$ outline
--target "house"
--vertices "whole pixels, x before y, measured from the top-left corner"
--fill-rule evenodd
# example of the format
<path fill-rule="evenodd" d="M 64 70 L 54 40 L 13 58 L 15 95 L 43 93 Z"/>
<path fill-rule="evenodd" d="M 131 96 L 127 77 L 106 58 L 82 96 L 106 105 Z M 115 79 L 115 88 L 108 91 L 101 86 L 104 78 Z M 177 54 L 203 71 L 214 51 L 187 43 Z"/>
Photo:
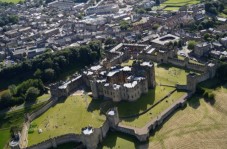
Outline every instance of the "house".
<path fill-rule="evenodd" d="M 220 42 L 223 46 L 227 48 L 227 37 L 223 37 L 225 38 L 221 38 Z"/>
<path fill-rule="evenodd" d="M 109 5 L 94 6 L 90 7 L 86 10 L 86 14 L 88 15 L 97 14 L 102 14 L 117 13 L 119 10 L 119 6 L 116 4 L 107 4 Z"/>

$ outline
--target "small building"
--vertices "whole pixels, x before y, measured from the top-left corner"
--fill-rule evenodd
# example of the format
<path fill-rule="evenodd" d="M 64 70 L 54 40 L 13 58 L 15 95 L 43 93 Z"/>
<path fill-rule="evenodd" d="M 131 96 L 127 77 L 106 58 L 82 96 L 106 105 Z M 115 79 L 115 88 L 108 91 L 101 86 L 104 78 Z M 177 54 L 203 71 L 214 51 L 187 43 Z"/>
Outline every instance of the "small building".
<path fill-rule="evenodd" d="M 227 37 L 223 37 L 225 38 L 221 38 L 220 43 L 224 45 L 223 46 L 227 48 Z"/>

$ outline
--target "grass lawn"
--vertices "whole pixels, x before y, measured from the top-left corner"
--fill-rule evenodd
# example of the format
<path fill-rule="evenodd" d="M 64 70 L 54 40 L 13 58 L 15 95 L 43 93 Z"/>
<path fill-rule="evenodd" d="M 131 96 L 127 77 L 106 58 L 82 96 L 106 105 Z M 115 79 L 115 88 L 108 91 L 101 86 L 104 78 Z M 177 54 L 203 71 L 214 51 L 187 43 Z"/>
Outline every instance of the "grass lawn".
<path fill-rule="evenodd" d="M 189 72 L 189 71 L 179 68 L 171 66 L 171 65 L 162 64 L 155 67 L 156 82 L 159 84 L 172 85 L 176 85 L 177 83 L 180 84 L 186 84 L 186 76 Z"/>
<path fill-rule="evenodd" d="M 115 107 L 116 105 L 118 107 L 119 115 L 122 116 L 127 116 L 140 113 L 148 109 L 148 108 L 159 100 L 166 96 L 169 93 L 175 89 L 170 87 L 156 86 L 156 88 L 154 89 L 149 90 L 149 92 L 148 93 L 143 95 L 137 100 L 133 102 L 125 102 L 115 103 Z"/>
<path fill-rule="evenodd" d="M 0 142 L 0 148 L 3 149 L 9 140 L 10 138 L 10 130 L 8 129 L 3 129 L 1 130 L 0 128 L 0 139 L 1 137 Z"/>
<path fill-rule="evenodd" d="M 91 125 L 93 127 L 97 128 L 101 126 L 105 120 L 105 117 L 102 115 L 100 115 L 99 106 L 99 101 L 94 101 L 89 97 L 88 96 L 86 101 L 84 96 L 71 96 L 66 99 L 67 100 L 61 101 L 60 100 L 55 106 L 51 108 L 42 115 L 33 121 L 30 130 L 31 131 L 28 136 L 29 144 L 30 145 L 35 144 L 55 136 L 57 136 L 69 133 L 81 133 L 81 128 Z M 43 132 L 40 134 L 38 133 L 38 129 L 42 129 Z"/>
<path fill-rule="evenodd" d="M 23 0 L 0 0 L 0 2 L 4 2 L 11 3 L 9 2 L 16 3 L 17 3 L 21 1 L 25 1 Z"/>
<path fill-rule="evenodd" d="M 163 9 L 166 11 L 176 11 L 180 9 L 180 7 L 168 7 L 168 6 Z"/>
<path fill-rule="evenodd" d="M 226 102 L 227 96 L 226 87 L 224 91 L 219 89 L 215 90 L 216 96 L 216 102 L 212 105 L 206 102 L 202 98 L 194 97 L 189 103 L 187 108 L 174 114 L 162 127 L 158 132 L 156 132 L 154 136 L 150 138 L 149 148 L 226 148 L 227 144 L 227 106 Z"/>
<path fill-rule="evenodd" d="M 122 63 L 121 62 L 121 66 L 132 66 L 132 64 L 134 60 L 130 60 L 126 61 Z"/>
<path fill-rule="evenodd" d="M 227 14 L 221 13 L 220 12 L 219 17 L 227 18 Z"/>
<path fill-rule="evenodd" d="M 158 115 L 169 107 L 177 100 L 185 94 L 185 92 L 176 92 L 174 93 L 169 97 L 164 100 L 156 106 L 149 111 L 143 115 L 139 116 L 141 117 L 126 119 L 122 121 L 122 124 L 135 127 L 139 128 L 144 126 L 146 123 L 152 119 L 156 118 Z"/>
<path fill-rule="evenodd" d="M 108 132 L 107 137 L 108 138 L 105 138 L 103 142 L 102 142 L 98 148 L 99 149 L 131 149 L 136 148 L 136 144 L 139 142 L 137 140 L 125 134 L 116 132 Z"/>
<path fill-rule="evenodd" d="M 156 81 L 158 84 L 171 85 L 176 85 L 177 83 L 182 84 L 186 84 L 186 76 L 190 71 L 182 69 L 183 68 L 178 68 L 170 65 L 164 64 L 157 65 L 155 62 L 155 71 Z M 133 60 L 129 60 L 121 64 L 123 66 L 131 66 L 133 62 Z"/>
<path fill-rule="evenodd" d="M 38 97 L 37 100 L 37 101 L 41 101 L 47 99 L 49 99 L 51 96 L 51 94 L 43 94 L 43 95 Z"/>
<path fill-rule="evenodd" d="M 179 10 L 180 7 L 183 6 L 187 5 L 200 3 L 200 0 L 167 0 L 159 6 L 162 8 L 165 7 L 164 11 L 165 10 L 168 11 Z"/>

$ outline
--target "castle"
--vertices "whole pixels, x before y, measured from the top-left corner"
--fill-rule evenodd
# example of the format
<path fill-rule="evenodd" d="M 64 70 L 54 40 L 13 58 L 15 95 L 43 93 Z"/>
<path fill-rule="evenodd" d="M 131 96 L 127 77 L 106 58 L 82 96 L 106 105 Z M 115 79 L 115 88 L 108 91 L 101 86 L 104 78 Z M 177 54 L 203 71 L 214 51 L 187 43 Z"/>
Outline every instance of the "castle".
<path fill-rule="evenodd" d="M 32 149 L 56 147 L 60 144 L 70 142 L 80 142 L 89 149 L 97 148 L 97 145 L 106 137 L 107 133 L 110 129 L 125 133 L 135 137 L 142 142 L 147 140 L 151 131 L 155 131 L 156 128 L 163 123 L 163 120 L 167 118 L 171 113 L 180 107 L 182 107 L 186 104 L 187 100 L 196 90 L 196 85 L 201 82 L 214 77 L 218 66 L 217 62 L 209 62 L 204 65 L 190 63 L 189 59 L 179 60 L 177 57 L 177 49 L 173 48 L 169 48 L 162 44 L 162 42 L 153 41 L 154 44 L 150 45 L 142 44 L 128 44 L 122 43 L 107 52 L 106 59 L 102 60 L 99 64 L 85 69 L 79 74 L 75 74 L 71 80 L 64 82 L 59 82 L 50 86 L 51 94 L 51 99 L 44 106 L 34 113 L 26 115 L 26 119 L 21 132 L 23 134 L 20 140 L 20 148 L 24 148 L 22 141 L 27 141 L 27 135 L 31 120 L 32 121 L 43 113 L 56 103 L 60 97 L 66 97 L 73 93 L 80 86 L 85 85 L 91 89 L 93 98 L 94 100 L 99 98 L 110 99 L 115 102 L 123 101 L 134 101 L 140 98 L 142 94 L 147 93 L 149 88 L 153 88 L 156 86 L 155 79 L 155 68 L 153 62 L 170 64 L 179 67 L 198 72 L 199 74 L 193 73 L 187 74 L 187 81 L 186 85 L 176 84 L 175 88 L 177 89 L 186 91 L 187 93 L 171 105 L 171 106 L 149 122 L 142 128 L 137 128 L 125 126 L 120 124 L 120 118 L 116 108 L 110 110 L 105 114 L 107 119 L 100 128 L 91 128 L 90 126 L 83 129 L 81 134 L 68 134 L 49 139 L 38 144 L 37 144 L 27 148 Z M 131 67 L 127 66 L 124 67 L 119 65 L 123 62 L 130 59 L 136 59 L 133 63 Z M 169 35 L 164 37 L 160 37 L 159 41 L 166 40 L 178 40 L 178 38 L 174 36 Z M 146 111 L 142 113 L 143 115 Z"/>
<path fill-rule="evenodd" d="M 148 92 L 148 88 L 154 88 L 155 84 L 155 79 L 154 64 L 150 62 L 144 62 L 134 61 L 132 67 L 127 66 L 123 67 L 119 66 L 113 67 L 109 70 L 105 72 L 102 72 L 99 74 L 92 80 L 90 82 L 92 93 L 94 99 L 100 98 L 111 99 L 116 102 L 118 102 L 122 100 L 130 101 L 134 101 L 140 98 L 141 94 L 146 93 Z"/>

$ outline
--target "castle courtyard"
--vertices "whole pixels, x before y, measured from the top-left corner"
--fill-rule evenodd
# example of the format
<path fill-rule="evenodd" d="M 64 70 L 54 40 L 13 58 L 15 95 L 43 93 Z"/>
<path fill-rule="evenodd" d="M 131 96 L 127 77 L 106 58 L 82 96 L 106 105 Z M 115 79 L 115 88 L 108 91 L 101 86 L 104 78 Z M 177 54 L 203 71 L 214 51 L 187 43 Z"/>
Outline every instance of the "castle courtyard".
<path fill-rule="evenodd" d="M 28 144 L 29 146 L 43 141 L 50 138 L 51 137 L 53 137 L 69 133 L 81 133 L 81 128 L 91 125 L 96 128 L 100 127 L 103 123 L 105 121 L 105 117 L 101 115 L 98 106 L 99 108 L 99 103 L 97 102 L 92 102 L 92 101 L 91 97 L 83 95 L 81 96 L 76 95 L 78 96 L 70 96 L 66 99 L 58 102 L 58 103 L 32 122 L 30 128 L 28 132 Z M 42 133 L 37 132 L 42 129 Z"/>

